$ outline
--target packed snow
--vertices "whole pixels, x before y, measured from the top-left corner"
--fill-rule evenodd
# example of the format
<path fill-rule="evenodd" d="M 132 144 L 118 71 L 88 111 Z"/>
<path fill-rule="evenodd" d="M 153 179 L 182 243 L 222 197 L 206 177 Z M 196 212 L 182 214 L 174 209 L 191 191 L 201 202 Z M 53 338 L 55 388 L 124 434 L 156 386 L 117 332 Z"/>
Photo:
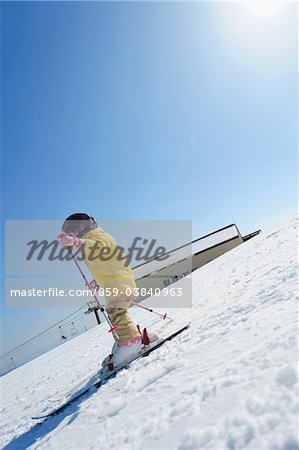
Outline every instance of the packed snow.
<path fill-rule="evenodd" d="M 179 322 L 192 320 L 191 327 L 144 359 L 134 362 L 128 370 L 124 370 L 98 390 L 88 393 L 57 415 L 45 421 L 36 422 L 30 418 L 48 409 L 51 402 L 95 370 L 112 345 L 111 337 L 104 324 L 85 333 L 6 375 L 2 379 L 3 396 L 1 412 L 2 448 L 19 450 L 26 449 L 144 449 L 188 450 L 197 449 L 248 449 L 295 450 L 299 447 L 297 423 L 298 411 L 297 268 L 297 217 L 293 216 L 283 223 L 243 244 L 193 273 L 193 309 L 175 309 L 167 311 Z M 167 325 L 156 316 L 133 307 L 130 311 L 137 322 L 155 331 Z"/>

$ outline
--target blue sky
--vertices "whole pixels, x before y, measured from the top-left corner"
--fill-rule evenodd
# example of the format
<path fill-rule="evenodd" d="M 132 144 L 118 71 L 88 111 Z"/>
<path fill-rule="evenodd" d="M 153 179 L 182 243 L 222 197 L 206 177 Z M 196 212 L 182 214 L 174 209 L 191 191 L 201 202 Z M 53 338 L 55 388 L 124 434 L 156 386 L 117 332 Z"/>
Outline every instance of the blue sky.
<path fill-rule="evenodd" d="M 3 219 L 61 219 L 73 212 L 88 211 L 100 220 L 149 219 L 192 219 L 194 238 L 236 220 L 242 234 L 269 226 L 297 209 L 297 3 L 259 5 L 234 3 L 64 2 L 1 2 L 2 33 L 1 89 L 2 101 L 2 155 Z M 20 310 L 4 309 L 3 314 L 4 350 L 43 329 L 61 316 L 62 311 Z"/>

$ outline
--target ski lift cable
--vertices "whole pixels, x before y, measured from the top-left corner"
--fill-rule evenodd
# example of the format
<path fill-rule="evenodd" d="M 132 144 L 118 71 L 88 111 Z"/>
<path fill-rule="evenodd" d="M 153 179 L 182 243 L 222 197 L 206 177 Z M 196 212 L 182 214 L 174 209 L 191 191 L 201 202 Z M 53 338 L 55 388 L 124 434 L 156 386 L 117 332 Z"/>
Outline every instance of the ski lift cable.
<path fill-rule="evenodd" d="M 50 337 L 56 334 L 57 334 L 57 327 L 56 329 L 44 336 L 40 337 L 38 341 L 33 342 L 25 347 L 14 351 L 13 356 L 14 357 L 15 357 L 21 354 L 44 341 Z M 6 357 L 1 358 L 1 362 L 0 363 L 1 365 L 7 363 L 11 358 L 11 356 L 7 355 Z M 77 322 L 80 318 L 80 316 L 73 320 Z M 86 314 L 83 313 L 81 318 Z M 65 324 L 68 326 L 69 324 L 70 323 Z"/>
<path fill-rule="evenodd" d="M 49 337 L 53 335 L 57 332 L 57 326 L 53 326 L 46 330 L 42 333 L 39 333 L 34 339 L 32 338 L 21 345 L 13 349 L 9 352 L 2 356 L 1 355 L 1 359 L 9 357 L 11 354 L 15 354 L 17 352 L 23 351 L 32 346 L 37 344 L 45 338 Z M 80 317 L 84 318 L 84 313 L 80 313 L 77 317 L 70 319 L 73 321 L 77 321 Z M 72 321 L 68 321 L 63 324 L 63 326 L 68 326 L 71 322 Z"/>
<path fill-rule="evenodd" d="M 56 334 L 57 332 L 57 326 L 55 326 L 52 330 L 48 329 L 48 333 L 40 334 L 38 335 L 38 339 L 35 338 L 35 340 L 31 339 L 25 343 L 15 348 L 6 354 L 1 357 L 2 360 L 5 356 L 5 358 L 9 358 L 11 354 L 22 351 L 32 347 L 33 346 L 44 340 L 44 339 Z M 82 318 L 86 315 L 84 313 L 80 313 L 80 314 L 68 321 L 63 324 L 63 327 L 66 327 L 70 325 L 73 321 L 76 322 L 81 318 Z"/>
<path fill-rule="evenodd" d="M 28 344 L 29 344 L 33 341 L 38 342 L 38 338 L 41 337 L 43 338 L 47 332 L 51 330 L 55 330 L 53 333 L 54 335 L 58 326 L 61 322 L 65 326 L 73 321 L 77 320 L 79 316 L 77 318 L 73 318 L 65 323 L 64 322 L 68 319 L 76 314 L 81 310 L 86 308 L 86 305 L 85 305 L 74 312 L 49 327 L 31 338 L 25 342 L 19 345 L 12 349 L 11 350 L 0 357 L 1 360 L 8 357 L 13 353 L 14 353 L 18 350 L 23 348 L 24 347 L 26 348 Z M 80 316 L 84 316 L 86 314 L 81 312 Z M 49 333 L 49 337 L 52 334 L 52 333 Z"/>

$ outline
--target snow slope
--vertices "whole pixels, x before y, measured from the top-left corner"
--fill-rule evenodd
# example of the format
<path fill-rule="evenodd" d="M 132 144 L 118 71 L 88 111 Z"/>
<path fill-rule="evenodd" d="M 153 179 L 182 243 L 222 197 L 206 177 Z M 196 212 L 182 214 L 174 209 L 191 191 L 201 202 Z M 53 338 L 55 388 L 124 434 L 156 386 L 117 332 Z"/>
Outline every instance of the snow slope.
<path fill-rule="evenodd" d="M 63 412 L 40 425 L 31 419 L 32 415 L 39 413 L 48 406 L 48 397 L 58 396 L 96 368 L 99 362 L 108 352 L 112 340 L 104 324 L 36 359 L 3 377 L 3 404 L 1 410 L 2 448 L 20 450 L 30 448 L 47 449 L 170 449 L 186 450 L 197 449 L 253 449 L 294 450 L 299 448 L 297 428 L 298 404 L 297 364 L 298 360 L 297 321 L 297 217 L 293 216 L 283 223 L 247 242 L 193 273 L 193 309 L 169 311 L 178 321 L 192 319 L 192 326 L 174 340 L 167 343 L 148 357 L 135 363 L 97 391 L 81 398 Z M 138 322 L 157 330 L 162 323 L 154 316 L 134 307 L 132 314 Z"/>

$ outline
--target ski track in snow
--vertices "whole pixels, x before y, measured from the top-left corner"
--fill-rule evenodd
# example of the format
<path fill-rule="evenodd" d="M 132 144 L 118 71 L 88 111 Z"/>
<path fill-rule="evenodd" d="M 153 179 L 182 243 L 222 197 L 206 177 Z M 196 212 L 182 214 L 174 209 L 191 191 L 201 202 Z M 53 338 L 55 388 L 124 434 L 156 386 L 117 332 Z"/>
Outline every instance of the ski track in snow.
<path fill-rule="evenodd" d="M 294 450 L 299 448 L 297 427 L 298 405 L 298 377 L 297 373 L 298 353 L 297 321 L 298 307 L 297 284 L 297 238 L 298 218 L 292 216 L 283 223 L 247 242 L 193 273 L 193 309 L 170 309 L 169 314 L 181 321 L 192 321 L 191 327 L 147 357 L 134 363 L 96 391 L 91 392 L 80 398 L 61 413 L 40 424 L 30 418 L 48 407 L 48 397 L 57 398 L 97 368 L 98 364 L 108 352 L 112 343 L 105 325 L 95 328 L 2 377 L 3 390 L 1 412 L 2 448 L 19 450 L 26 449 L 144 449 L 188 450 L 199 449 L 247 449 Z M 165 323 L 150 314 L 132 307 L 131 312 L 137 322 L 154 330 Z"/>

